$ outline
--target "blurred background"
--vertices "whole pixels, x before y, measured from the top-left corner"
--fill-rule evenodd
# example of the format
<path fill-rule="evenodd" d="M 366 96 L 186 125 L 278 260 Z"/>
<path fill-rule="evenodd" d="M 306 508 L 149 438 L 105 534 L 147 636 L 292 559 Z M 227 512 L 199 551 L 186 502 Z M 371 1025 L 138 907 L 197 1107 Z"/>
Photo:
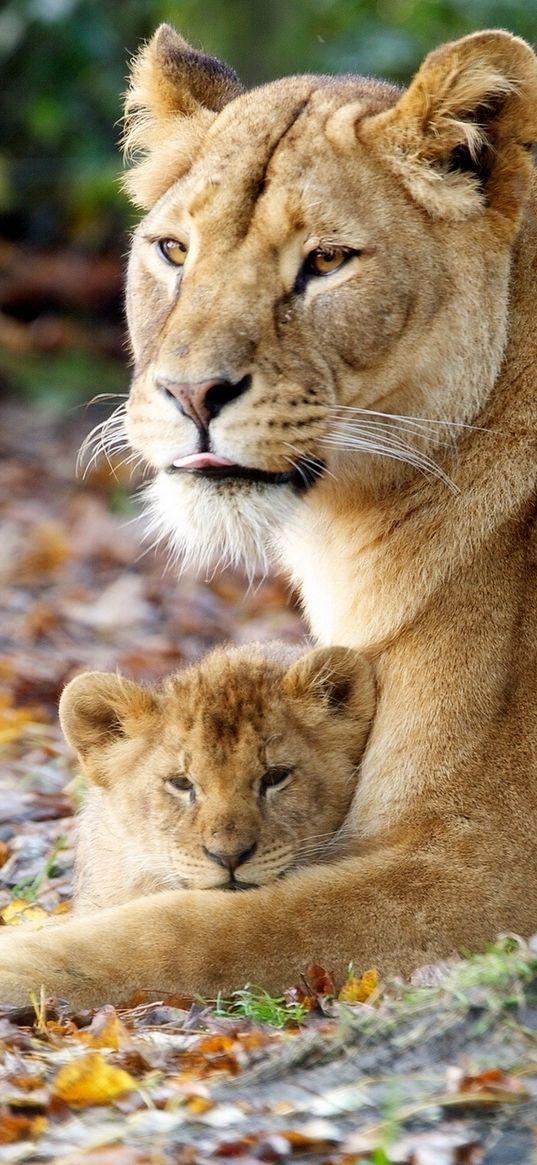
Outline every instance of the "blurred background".
<path fill-rule="evenodd" d="M 128 59 L 161 20 L 173 22 L 194 44 L 231 62 L 248 84 L 293 71 L 358 71 L 406 82 L 427 50 L 444 40 L 487 26 L 503 27 L 537 42 L 537 0 L 316 0 L 84 0 L 4 0 L 0 5 L 0 345 L 0 388 L 41 404 L 65 406 L 90 397 L 96 391 L 122 391 L 127 380 L 122 317 L 121 281 L 128 231 L 134 220 L 119 186 L 118 127 Z"/>

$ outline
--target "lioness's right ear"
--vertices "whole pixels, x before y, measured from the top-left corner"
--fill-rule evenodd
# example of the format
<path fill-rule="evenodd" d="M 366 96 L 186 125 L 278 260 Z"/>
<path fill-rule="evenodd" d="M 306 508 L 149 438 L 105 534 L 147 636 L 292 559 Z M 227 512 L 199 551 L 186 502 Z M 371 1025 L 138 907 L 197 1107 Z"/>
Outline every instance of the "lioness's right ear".
<path fill-rule="evenodd" d="M 151 691 L 130 680 L 112 673 L 88 672 L 75 677 L 64 689 L 59 703 L 59 716 L 62 729 L 66 739 L 78 753 L 82 761 L 116 739 L 134 734 L 145 717 L 156 709 L 156 699 Z"/>
<path fill-rule="evenodd" d="M 436 218 L 461 220 L 489 206 L 516 221 L 529 184 L 532 168 L 529 146 L 537 140 L 537 60 L 532 48 L 521 39 L 503 31 L 490 30 L 472 34 L 434 50 L 427 57 L 407 90 L 392 108 L 357 123 L 357 135 L 390 166 L 414 199 Z"/>
<path fill-rule="evenodd" d="M 190 165 L 194 154 L 211 123 L 224 106 L 244 90 L 236 72 L 218 60 L 195 50 L 169 25 L 163 23 L 133 61 L 129 89 L 126 96 L 124 145 L 127 156 L 142 154 L 142 158 L 126 178 L 124 184 L 134 203 L 144 209 L 149 209 L 165 191 Z"/>

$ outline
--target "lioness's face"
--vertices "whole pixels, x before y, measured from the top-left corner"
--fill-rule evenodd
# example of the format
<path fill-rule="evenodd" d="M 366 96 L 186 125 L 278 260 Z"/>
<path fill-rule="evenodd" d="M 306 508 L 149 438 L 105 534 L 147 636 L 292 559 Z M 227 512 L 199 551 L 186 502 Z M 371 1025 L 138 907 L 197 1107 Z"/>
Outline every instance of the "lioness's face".
<path fill-rule="evenodd" d="M 197 531 L 205 516 L 217 543 L 224 539 L 223 526 L 241 517 L 254 532 L 280 509 L 282 517 L 335 459 L 330 437 L 336 422 L 338 403 L 374 404 L 379 384 L 372 372 L 402 336 L 419 287 L 440 275 L 426 271 L 418 255 L 408 256 L 408 243 L 399 230 L 401 215 L 414 218 L 402 193 L 386 205 L 380 173 L 370 161 L 345 157 L 322 131 L 328 114 L 356 93 L 329 95 L 306 78 L 282 86 L 270 86 L 253 100 L 241 97 L 219 115 L 191 169 L 159 202 L 136 233 L 130 267 L 128 305 L 136 363 L 128 411 L 128 432 L 131 443 L 159 473 L 153 495 L 172 529 L 190 525 L 195 510 Z M 394 99 L 388 86 L 383 100 Z"/>
<path fill-rule="evenodd" d="M 297 507 L 339 479 L 371 480 L 373 453 L 429 471 L 428 454 L 443 442 L 447 431 L 426 421 L 460 422 L 473 418 L 497 373 L 504 343 L 509 249 L 516 216 L 513 197 L 505 221 L 489 211 L 482 173 L 462 151 L 466 138 L 454 94 L 452 115 L 444 89 L 436 129 L 432 95 L 424 113 L 417 108 L 427 87 L 416 83 L 415 106 L 389 85 L 362 80 L 302 77 L 283 80 L 234 98 L 216 114 L 205 109 L 189 158 L 181 148 L 181 117 L 170 112 L 161 150 L 164 169 L 173 157 L 173 133 L 177 134 L 177 173 L 136 232 L 129 269 L 128 310 L 135 364 L 127 421 L 128 440 L 157 473 L 151 494 L 158 521 L 180 548 L 202 560 L 227 555 L 252 561 L 264 553 L 279 524 L 290 521 Z M 204 69 L 181 41 L 177 49 L 168 37 L 162 55 L 167 85 L 187 67 Z M 151 85 L 159 91 L 158 67 L 152 62 Z M 402 416 L 421 420 L 394 430 Z M 446 77 L 457 76 L 448 61 Z M 157 175 L 158 145 L 152 167 Z"/>

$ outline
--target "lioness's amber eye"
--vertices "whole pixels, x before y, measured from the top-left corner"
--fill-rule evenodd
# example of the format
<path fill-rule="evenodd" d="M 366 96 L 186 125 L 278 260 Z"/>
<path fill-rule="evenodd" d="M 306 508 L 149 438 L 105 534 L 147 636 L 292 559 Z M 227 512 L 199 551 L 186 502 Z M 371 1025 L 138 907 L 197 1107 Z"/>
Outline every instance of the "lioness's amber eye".
<path fill-rule="evenodd" d="M 341 248 L 326 248 L 312 251 L 307 258 L 307 265 L 311 274 L 322 275 L 326 275 L 338 270 L 343 266 L 349 257 L 350 252 Z"/>
<path fill-rule="evenodd" d="M 172 791 L 185 792 L 193 793 L 194 789 L 193 783 L 186 776 L 176 776 L 168 778 L 166 783 L 167 787 L 171 788 Z"/>
<path fill-rule="evenodd" d="M 293 769 L 281 767 L 275 767 L 267 770 L 261 779 L 260 786 L 260 790 L 262 794 L 266 793 L 267 789 L 282 785 L 288 781 L 292 774 Z"/>
<path fill-rule="evenodd" d="M 179 267 L 183 266 L 187 253 L 186 247 L 180 242 L 174 239 L 160 239 L 157 245 L 160 252 L 167 262 L 174 266 Z"/>

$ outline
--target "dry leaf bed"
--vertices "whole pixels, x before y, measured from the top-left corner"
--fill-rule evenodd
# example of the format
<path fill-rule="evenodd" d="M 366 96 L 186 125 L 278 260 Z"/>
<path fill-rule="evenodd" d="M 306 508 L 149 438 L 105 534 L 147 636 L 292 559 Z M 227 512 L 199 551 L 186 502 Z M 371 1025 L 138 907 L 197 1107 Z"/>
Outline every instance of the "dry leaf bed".
<path fill-rule="evenodd" d="M 0 1011 L 0 1161 L 100 1165 L 284 1161 L 418 1165 L 524 1165 L 534 1160 L 537 1086 L 537 957 L 517 943 L 496 952 L 465 981 L 465 964 L 424 969 L 414 986 L 379 984 L 372 969 L 358 968 L 336 1001 L 328 970 L 310 968 L 305 980 L 289 986 L 288 1002 L 301 1005 L 304 1022 L 278 1030 L 256 1019 L 218 1015 L 208 1003 L 179 999 L 130 1001 L 125 1009 L 72 1014 L 62 1001 L 35 1000 L 24 1010 Z M 2 522 L 0 704 L 0 912 L 4 924 L 24 926 L 27 919 L 69 910 L 74 838 L 73 812 L 78 793 L 72 757 L 60 737 L 55 720 L 56 700 L 64 682 L 81 668 L 121 668 L 138 679 L 156 680 L 221 639 L 297 638 L 304 632 L 281 583 L 270 580 L 245 596 L 242 580 L 229 574 L 204 583 L 164 572 L 164 558 L 153 552 L 140 559 L 140 531 L 132 521 L 124 481 L 99 468 L 83 483 L 74 480 L 75 451 L 90 422 L 77 414 L 55 419 L 10 406 L 1 413 L 0 513 Z"/>

